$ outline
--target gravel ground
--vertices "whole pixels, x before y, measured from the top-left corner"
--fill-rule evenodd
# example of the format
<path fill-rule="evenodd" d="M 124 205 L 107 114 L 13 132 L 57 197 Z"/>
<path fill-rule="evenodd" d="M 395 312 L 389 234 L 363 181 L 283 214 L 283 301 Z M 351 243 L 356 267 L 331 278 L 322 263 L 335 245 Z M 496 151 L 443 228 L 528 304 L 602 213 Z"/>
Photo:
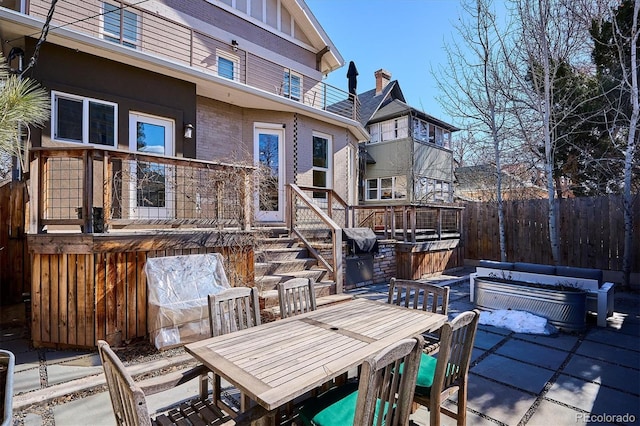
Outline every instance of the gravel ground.
<path fill-rule="evenodd" d="M 29 331 L 26 326 L 24 304 L 15 304 L 17 305 L 2 306 L 0 310 L 0 347 L 11 348 L 16 352 L 25 351 L 24 340 L 29 341 Z M 139 364 L 181 355 L 186 353 L 183 347 L 179 347 L 161 351 L 157 350 L 148 340 L 138 339 L 120 347 L 111 347 L 126 366 L 130 365 Z M 42 417 L 42 425 L 54 426 L 53 407 L 106 390 L 106 386 L 101 386 L 85 391 L 75 392 L 42 404 L 37 405 L 13 413 L 13 426 L 21 426 L 25 425 L 25 418 L 30 414 Z M 39 360 L 40 389 L 49 387 L 46 367 L 48 359 L 50 365 L 55 349 L 42 348 L 34 349 L 29 343 L 29 349 L 37 352 Z M 98 349 L 94 351 L 78 350 L 78 359 L 94 357 Z M 156 371 L 148 376 L 160 374 L 167 371 Z M 66 353 L 75 351 L 67 349 Z M 18 352 L 17 357 L 21 356 Z"/>

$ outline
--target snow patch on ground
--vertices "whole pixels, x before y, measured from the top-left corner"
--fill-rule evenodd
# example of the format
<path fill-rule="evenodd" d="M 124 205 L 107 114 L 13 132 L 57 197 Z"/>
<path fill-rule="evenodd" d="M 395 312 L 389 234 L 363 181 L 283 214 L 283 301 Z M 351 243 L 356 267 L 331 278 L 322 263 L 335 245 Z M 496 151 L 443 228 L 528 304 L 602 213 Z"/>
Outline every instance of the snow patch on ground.
<path fill-rule="evenodd" d="M 552 325 L 548 323 L 546 318 L 540 317 L 532 314 L 528 312 L 512 310 L 497 310 L 481 312 L 479 322 L 481 324 L 494 326 L 508 329 L 518 333 L 537 334 L 549 335 L 557 333 L 557 329 Z"/>

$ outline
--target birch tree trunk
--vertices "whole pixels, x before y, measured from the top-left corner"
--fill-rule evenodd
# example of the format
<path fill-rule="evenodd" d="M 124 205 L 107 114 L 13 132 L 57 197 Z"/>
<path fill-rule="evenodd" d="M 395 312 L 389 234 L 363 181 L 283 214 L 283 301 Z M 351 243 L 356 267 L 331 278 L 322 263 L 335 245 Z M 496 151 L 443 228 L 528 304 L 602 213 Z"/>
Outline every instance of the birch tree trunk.
<path fill-rule="evenodd" d="M 500 257 L 502 261 L 507 261 L 502 186 L 502 158 L 505 148 L 504 128 L 507 106 L 507 99 L 504 95 L 505 80 L 508 79 L 505 65 L 506 45 L 505 28 L 498 28 L 491 0 L 471 0 L 463 3 L 465 19 L 461 18 L 460 23 L 456 28 L 461 40 L 461 45 L 456 40 L 446 47 L 448 62 L 447 67 L 440 67 L 438 75 L 445 74 L 448 78 L 439 78 L 434 74 L 441 90 L 445 95 L 440 100 L 442 105 L 452 116 L 461 118 L 468 123 L 469 128 L 483 135 L 481 139 L 491 147 L 492 162 L 495 167 L 496 194 L 499 231 Z"/>
<path fill-rule="evenodd" d="M 634 213 L 632 208 L 633 204 L 633 200 L 631 191 L 632 183 L 632 169 L 633 161 L 637 147 L 637 135 L 640 115 L 638 74 L 639 70 L 638 57 L 639 26 L 638 21 L 640 18 L 640 0 L 635 0 L 634 6 L 630 45 L 630 77 L 625 79 L 625 83 L 629 86 L 632 111 L 630 118 L 629 129 L 625 154 L 624 179 L 624 193 L 623 197 L 624 213 L 624 226 L 625 230 L 623 263 L 624 287 L 630 286 L 630 279 L 632 256 L 633 233 Z M 623 69 L 627 68 L 623 64 Z"/>
<path fill-rule="evenodd" d="M 526 116 L 522 111 L 528 109 L 534 113 L 525 120 L 518 118 L 525 126 L 537 122 L 539 126 L 536 133 L 532 127 L 522 127 L 523 138 L 530 141 L 532 150 L 538 150 L 544 173 L 548 204 L 548 226 L 550 251 L 554 264 L 560 264 L 560 234 L 558 216 L 558 206 L 554 172 L 555 166 L 555 151 L 558 139 L 561 135 L 556 134 L 557 129 L 575 107 L 575 100 L 563 97 L 555 87 L 561 67 L 586 56 L 586 46 L 589 39 L 585 26 L 573 17 L 572 4 L 571 0 L 515 0 L 517 17 L 520 28 L 520 44 L 522 52 L 516 51 L 511 67 L 518 76 L 518 88 L 516 114 Z"/>

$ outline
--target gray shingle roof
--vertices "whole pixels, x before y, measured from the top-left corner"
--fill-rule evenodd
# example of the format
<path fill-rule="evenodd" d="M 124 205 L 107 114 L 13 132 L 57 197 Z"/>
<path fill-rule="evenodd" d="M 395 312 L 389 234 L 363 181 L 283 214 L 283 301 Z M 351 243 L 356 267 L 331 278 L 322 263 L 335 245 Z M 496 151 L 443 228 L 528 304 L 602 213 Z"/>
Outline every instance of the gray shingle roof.
<path fill-rule="evenodd" d="M 394 99 L 377 110 L 370 119 L 368 123 L 372 123 L 389 119 L 400 116 L 405 115 L 413 110 L 410 106 L 400 100 Z"/>
<path fill-rule="evenodd" d="M 357 95 L 360 102 L 360 121 L 364 127 L 371 119 L 371 118 L 382 105 L 389 100 L 398 99 L 404 102 L 405 101 L 404 96 L 396 79 L 388 83 L 386 87 L 383 90 L 381 94 L 376 95 L 376 90 L 375 88 Z"/>
<path fill-rule="evenodd" d="M 388 83 L 380 94 L 376 96 L 376 89 L 369 90 L 358 95 L 360 103 L 360 122 L 364 127 L 370 122 L 380 121 L 402 115 L 412 111 L 419 117 L 429 122 L 436 124 L 445 129 L 452 131 L 456 131 L 461 129 L 425 113 L 407 104 L 397 79 Z"/>

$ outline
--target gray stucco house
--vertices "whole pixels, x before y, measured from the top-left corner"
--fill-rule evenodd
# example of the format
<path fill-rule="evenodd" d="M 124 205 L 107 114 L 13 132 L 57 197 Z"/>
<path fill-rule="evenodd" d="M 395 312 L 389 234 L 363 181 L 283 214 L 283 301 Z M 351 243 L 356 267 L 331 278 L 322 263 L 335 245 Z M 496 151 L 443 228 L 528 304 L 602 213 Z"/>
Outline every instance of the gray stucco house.
<path fill-rule="evenodd" d="M 361 106 L 361 122 L 367 129 L 371 137 L 369 141 L 360 144 L 361 173 L 360 178 L 360 202 L 364 204 L 372 203 L 406 204 L 447 203 L 453 201 L 454 164 L 451 146 L 451 134 L 459 129 L 452 125 L 427 114 L 407 104 L 398 81 L 391 81 L 391 72 L 381 69 L 375 72 L 376 87 L 358 95 Z"/>

